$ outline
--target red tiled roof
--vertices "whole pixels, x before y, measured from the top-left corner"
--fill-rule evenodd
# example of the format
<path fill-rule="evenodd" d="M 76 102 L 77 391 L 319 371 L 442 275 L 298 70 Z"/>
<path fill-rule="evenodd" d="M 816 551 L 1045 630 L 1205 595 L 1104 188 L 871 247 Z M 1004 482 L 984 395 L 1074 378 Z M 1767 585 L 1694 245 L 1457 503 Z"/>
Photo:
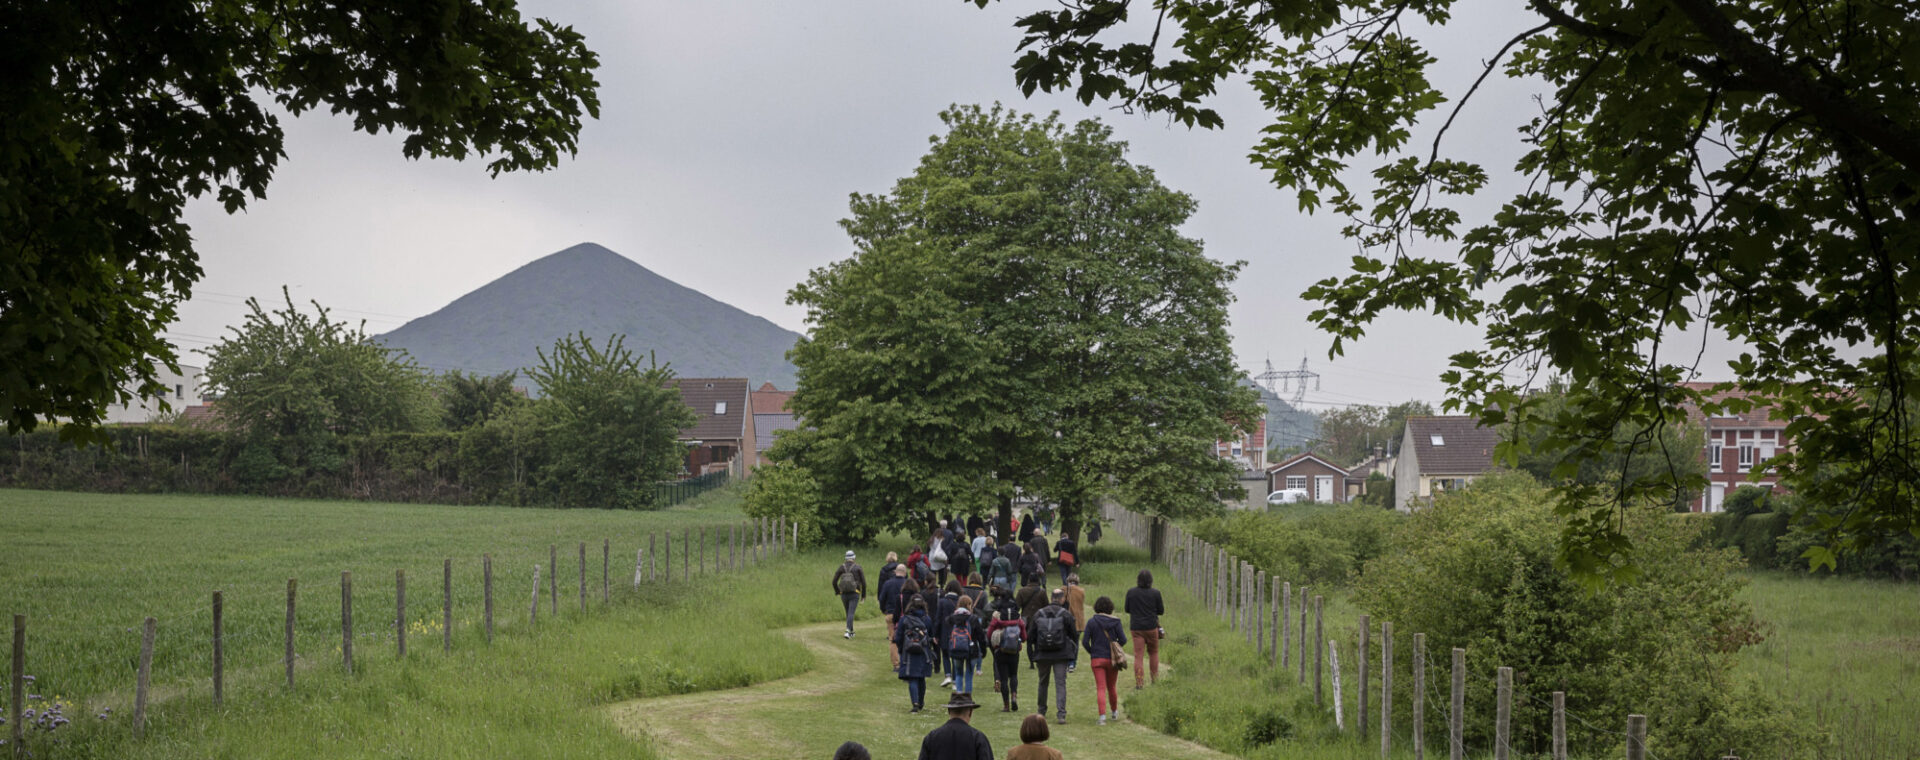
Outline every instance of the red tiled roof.
<path fill-rule="evenodd" d="M 788 411 L 787 404 L 794 391 L 778 391 L 771 382 L 766 382 L 752 393 L 752 406 L 756 413 L 761 414 L 779 413 Z"/>
<path fill-rule="evenodd" d="M 1408 417 L 1407 427 L 1421 474 L 1465 475 L 1485 473 L 1491 470 L 1493 449 L 1499 439 L 1497 430 L 1480 426 L 1476 417 L 1467 416 L 1436 416 L 1432 417 Z M 1441 439 L 1439 444 L 1433 443 L 1436 435 Z"/>
<path fill-rule="evenodd" d="M 1755 399 L 1753 409 L 1742 413 L 1720 414 L 1709 420 L 1700 408 L 1691 404 L 1684 405 L 1689 419 L 1705 428 L 1766 428 L 1779 429 L 1787 427 L 1789 420 L 1775 419 L 1772 415 L 1772 407 L 1762 399 Z M 1718 383 L 1706 382 L 1689 382 L 1679 384 L 1685 388 L 1704 394 L 1709 404 L 1734 399 L 1749 399 L 1755 395 L 1739 389 L 1714 392 Z"/>

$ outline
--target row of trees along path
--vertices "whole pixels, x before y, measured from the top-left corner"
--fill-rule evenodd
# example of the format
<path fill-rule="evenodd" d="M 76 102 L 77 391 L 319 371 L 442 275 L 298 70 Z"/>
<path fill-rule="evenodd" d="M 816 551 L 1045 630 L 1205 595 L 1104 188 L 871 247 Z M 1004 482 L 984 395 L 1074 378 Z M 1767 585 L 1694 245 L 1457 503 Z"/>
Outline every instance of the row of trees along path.
<path fill-rule="evenodd" d="M 687 581 L 695 574 L 733 572 L 748 568 L 778 553 L 798 548 L 798 526 L 782 518 L 759 518 L 751 521 L 714 527 L 710 544 L 707 527 L 680 531 L 680 581 Z M 25 713 L 28 616 L 15 613 L 11 648 L 10 698 L 11 757 L 28 757 Z M 674 531 L 665 531 L 664 538 L 651 532 L 636 550 L 632 584 L 674 582 Z M 141 624 L 130 731 L 137 739 L 143 733 L 150 692 L 155 635 L 161 620 L 148 615 Z M 212 663 L 210 699 L 218 706 L 224 699 L 225 676 L 224 595 L 220 589 L 211 591 L 212 627 L 207 641 Z M 535 564 L 527 620 L 530 625 L 539 621 L 541 597 L 546 596 L 549 616 L 558 615 L 560 600 L 559 544 L 551 544 L 543 595 L 541 566 Z M 355 627 L 352 571 L 340 572 L 341 669 L 354 672 Z M 296 687 L 298 579 L 287 579 L 284 668 L 286 689 Z M 394 572 L 396 606 L 390 624 L 401 668 L 408 648 L 407 576 L 404 570 Z M 453 558 L 443 560 L 441 648 L 452 651 L 454 627 Z M 493 640 L 495 611 L 491 554 L 482 555 L 483 625 L 487 642 Z M 578 544 L 578 601 L 581 612 L 589 610 L 588 542 Z M 603 539 L 599 604 L 611 605 L 612 539 Z"/>
<path fill-rule="evenodd" d="M 1310 682 L 1315 705 L 1328 706 L 1326 688 L 1331 688 L 1330 708 L 1339 730 L 1349 730 L 1341 696 L 1340 642 L 1326 638 L 1323 611 L 1324 596 L 1303 585 L 1298 588 L 1164 520 L 1108 504 L 1105 513 L 1128 543 L 1149 550 L 1154 560 L 1168 565 L 1177 581 L 1202 598 L 1204 604 L 1265 657 L 1270 668 L 1296 670 L 1302 687 Z M 1389 757 L 1394 737 L 1394 633 L 1391 621 L 1380 621 L 1378 647 L 1369 647 L 1374 623 L 1363 613 L 1359 615 L 1352 667 L 1357 676 L 1356 714 L 1350 729 L 1365 733 L 1371 718 L 1378 727 L 1381 757 Z M 1428 659 L 1425 633 L 1412 634 L 1410 739 L 1416 760 L 1425 758 Z M 1447 711 L 1449 760 L 1464 759 L 1465 697 L 1468 679 L 1465 648 L 1451 647 L 1451 686 Z M 1512 668 L 1500 666 L 1495 673 L 1496 705 L 1493 754 L 1496 760 L 1508 760 L 1513 679 Z M 1646 760 L 1647 715 L 1632 714 L 1623 723 L 1627 760 Z M 1565 692 L 1551 692 L 1553 760 L 1567 759 Z M 1377 717 L 1370 714 L 1370 678 L 1378 665 Z"/>

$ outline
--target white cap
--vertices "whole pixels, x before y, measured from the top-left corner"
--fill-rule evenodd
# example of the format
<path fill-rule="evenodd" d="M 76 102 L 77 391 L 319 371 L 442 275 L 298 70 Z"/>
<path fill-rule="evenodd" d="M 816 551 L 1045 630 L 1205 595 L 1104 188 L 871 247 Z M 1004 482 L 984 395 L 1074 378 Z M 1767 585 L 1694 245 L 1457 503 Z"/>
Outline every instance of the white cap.
<path fill-rule="evenodd" d="M 846 560 L 855 560 L 855 552 L 851 550 L 848 550 L 845 555 Z"/>

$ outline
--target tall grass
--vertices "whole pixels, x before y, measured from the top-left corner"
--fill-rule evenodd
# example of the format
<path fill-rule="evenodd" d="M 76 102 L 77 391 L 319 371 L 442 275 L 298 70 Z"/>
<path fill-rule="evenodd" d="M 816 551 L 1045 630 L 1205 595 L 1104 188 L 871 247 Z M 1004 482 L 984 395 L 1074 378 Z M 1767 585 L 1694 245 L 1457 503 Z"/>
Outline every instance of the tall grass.
<path fill-rule="evenodd" d="M 35 676 L 38 693 L 84 702 L 88 711 L 129 709 L 142 618 L 158 618 L 153 670 L 158 692 L 208 693 L 211 687 L 211 593 L 223 592 L 225 656 L 230 679 L 250 670 L 277 672 L 283 657 L 286 584 L 298 578 L 297 648 L 302 666 L 339 663 L 342 571 L 352 571 L 357 658 L 394 650 L 396 569 L 407 574 L 409 649 L 420 651 L 440 648 L 442 560 L 454 560 L 454 626 L 462 646 L 482 636 L 482 554 L 492 554 L 496 631 L 510 636 L 526 625 L 534 565 L 542 566 L 543 601 L 550 576 L 549 545 L 559 546 L 559 617 L 579 616 L 579 543 L 588 543 L 589 598 L 599 605 L 603 540 L 612 540 L 612 580 L 616 588 L 630 584 L 636 547 L 645 545 L 648 533 L 675 531 L 675 576 L 681 564 L 680 536 L 689 528 L 739 522 L 738 490 L 711 493 L 680 507 L 651 513 L 336 502 L 234 497 L 122 495 L 0 490 L 0 535 L 7 537 L 0 558 L 0 612 L 28 616 L 27 671 Z"/>
<path fill-rule="evenodd" d="M 1743 652 L 1739 668 L 1788 702 L 1818 733 L 1820 757 L 1841 760 L 1920 757 L 1920 585 L 1782 572 L 1756 572 L 1744 596 L 1769 629 L 1765 641 Z"/>

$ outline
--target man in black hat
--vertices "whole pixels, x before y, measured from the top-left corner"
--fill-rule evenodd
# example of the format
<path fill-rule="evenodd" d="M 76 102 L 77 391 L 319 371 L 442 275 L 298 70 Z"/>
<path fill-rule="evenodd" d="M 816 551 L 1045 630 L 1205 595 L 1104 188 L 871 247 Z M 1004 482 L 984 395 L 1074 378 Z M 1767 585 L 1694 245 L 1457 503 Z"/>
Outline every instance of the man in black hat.
<path fill-rule="evenodd" d="M 969 725 L 976 705 L 967 692 L 955 692 L 946 706 L 949 714 L 949 721 L 930 732 L 924 739 L 918 756 L 919 760 L 995 760 L 990 743 L 985 734 Z"/>

